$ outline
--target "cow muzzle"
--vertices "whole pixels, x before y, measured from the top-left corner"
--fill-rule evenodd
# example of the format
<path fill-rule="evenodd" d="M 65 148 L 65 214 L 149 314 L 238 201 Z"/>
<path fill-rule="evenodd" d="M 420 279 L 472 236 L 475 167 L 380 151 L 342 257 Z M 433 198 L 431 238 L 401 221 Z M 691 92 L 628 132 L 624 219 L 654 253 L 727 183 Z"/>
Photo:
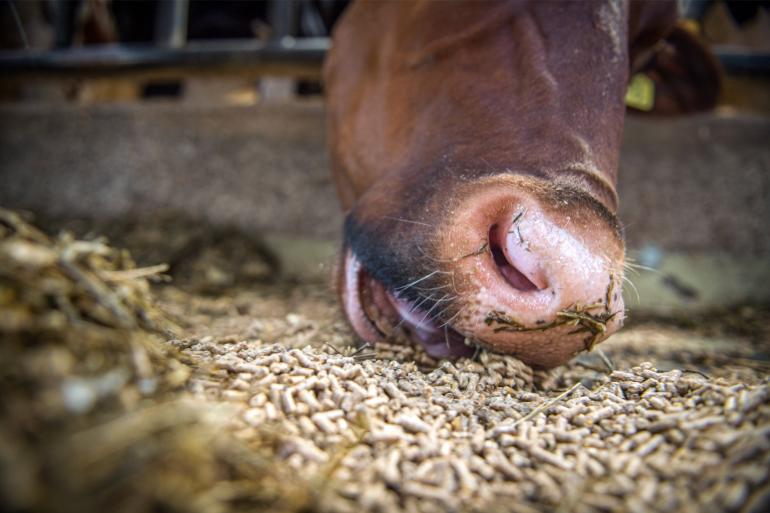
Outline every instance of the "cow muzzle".
<path fill-rule="evenodd" d="M 422 345 L 431 356 L 440 358 L 472 355 L 476 345 L 512 355 L 535 367 L 552 367 L 567 361 L 578 352 L 591 349 L 622 326 L 624 309 L 621 287 L 623 276 L 623 244 L 608 223 L 585 202 L 571 200 L 569 195 L 528 194 L 520 188 L 485 187 L 462 202 L 435 238 L 431 260 L 433 267 L 426 272 L 415 273 L 411 279 L 396 287 L 388 288 L 374 278 L 349 248 L 344 254 L 341 273 L 343 306 L 347 316 L 358 335 L 370 344 L 403 333 Z"/>

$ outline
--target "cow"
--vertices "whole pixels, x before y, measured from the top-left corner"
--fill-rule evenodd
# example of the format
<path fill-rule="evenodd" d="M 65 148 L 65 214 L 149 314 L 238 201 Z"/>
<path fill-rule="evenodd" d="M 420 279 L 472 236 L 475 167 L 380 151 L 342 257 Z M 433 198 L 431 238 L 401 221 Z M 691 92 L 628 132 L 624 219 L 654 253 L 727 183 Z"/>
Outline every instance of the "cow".
<path fill-rule="evenodd" d="M 351 4 L 334 29 L 332 47 L 324 66 L 331 169 L 345 217 L 344 240 L 337 276 L 343 310 L 357 336 L 371 344 L 404 334 L 436 358 L 471 356 L 477 346 L 512 355 L 536 368 L 557 366 L 609 337 L 623 325 L 625 313 L 622 291 L 625 252 L 623 229 L 617 218 L 616 183 L 627 86 L 632 73 L 644 70 L 665 94 L 654 102 L 667 114 L 713 106 L 717 65 L 696 40 L 676 25 L 677 15 L 673 2 L 602 1 L 394 2 L 363 2 Z M 691 88 L 693 76 L 703 83 Z"/>

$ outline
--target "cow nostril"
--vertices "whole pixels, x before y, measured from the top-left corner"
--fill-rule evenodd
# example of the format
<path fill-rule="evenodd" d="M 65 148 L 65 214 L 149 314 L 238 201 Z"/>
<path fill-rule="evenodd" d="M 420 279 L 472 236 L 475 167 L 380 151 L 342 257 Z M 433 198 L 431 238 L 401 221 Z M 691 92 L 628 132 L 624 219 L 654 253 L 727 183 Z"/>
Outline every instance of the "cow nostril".
<path fill-rule="evenodd" d="M 497 225 L 493 225 L 490 229 L 489 236 L 489 245 L 495 264 L 505 280 L 513 287 L 523 292 L 542 290 L 534 283 L 505 256 L 504 246 L 506 238 L 506 234 Z"/>

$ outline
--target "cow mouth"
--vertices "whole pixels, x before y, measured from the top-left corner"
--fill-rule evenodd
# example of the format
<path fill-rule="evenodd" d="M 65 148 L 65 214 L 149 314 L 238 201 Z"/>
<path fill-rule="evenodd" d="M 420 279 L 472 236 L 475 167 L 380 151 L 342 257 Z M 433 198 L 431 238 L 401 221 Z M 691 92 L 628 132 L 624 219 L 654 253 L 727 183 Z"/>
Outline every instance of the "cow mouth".
<path fill-rule="evenodd" d="M 466 337 L 452 328 L 449 324 L 441 319 L 435 310 L 441 311 L 450 305 L 433 302 L 431 310 L 421 308 L 420 301 L 410 302 L 402 298 L 395 292 L 389 290 L 369 273 L 349 249 L 343 261 L 342 289 L 343 307 L 354 330 L 365 342 L 373 345 L 384 340 L 397 340 L 401 335 L 405 335 L 423 347 L 428 355 L 435 358 L 451 358 L 474 355 L 475 348 L 466 344 Z"/>

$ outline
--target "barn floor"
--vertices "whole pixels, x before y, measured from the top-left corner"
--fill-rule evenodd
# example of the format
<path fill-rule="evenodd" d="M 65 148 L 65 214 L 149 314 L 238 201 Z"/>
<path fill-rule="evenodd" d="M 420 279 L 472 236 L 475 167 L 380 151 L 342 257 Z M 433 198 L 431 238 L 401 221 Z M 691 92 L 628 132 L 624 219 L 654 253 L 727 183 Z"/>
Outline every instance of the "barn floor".
<path fill-rule="evenodd" d="M 20 511 L 140 511 L 506 511 L 521 512 L 767 511 L 770 504 L 770 308 L 745 307 L 684 318 L 639 318 L 596 350 L 552 371 L 534 371 L 515 359 L 480 351 L 475 359 L 435 362 L 400 342 L 356 349 L 328 284 L 288 282 L 269 278 L 269 263 L 244 265 L 229 273 L 218 266 L 217 240 L 203 241 L 196 262 L 177 262 L 177 283 L 146 283 L 162 269 L 137 268 L 127 256 L 104 245 L 43 236 L 7 212 L 0 217 L 0 335 L 0 383 L 5 398 L 0 417 L 0 507 Z M 114 312 L 132 312 L 126 321 Z"/>

